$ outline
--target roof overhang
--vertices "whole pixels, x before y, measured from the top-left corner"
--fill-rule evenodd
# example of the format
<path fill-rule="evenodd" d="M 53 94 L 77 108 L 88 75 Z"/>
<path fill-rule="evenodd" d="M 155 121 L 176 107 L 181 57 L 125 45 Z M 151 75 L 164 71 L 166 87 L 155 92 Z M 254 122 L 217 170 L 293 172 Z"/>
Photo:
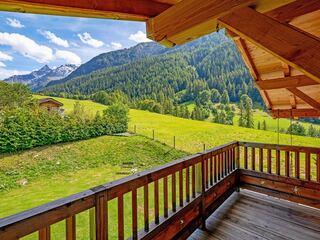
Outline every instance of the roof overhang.
<path fill-rule="evenodd" d="M 33 13 L 84 17 L 105 18 L 146 22 L 147 36 L 151 39 L 169 47 L 186 43 L 223 27 L 227 29 L 228 34 L 233 38 L 271 114 L 275 117 L 320 117 L 320 39 L 320 0 L 179 0 L 80 0 L 76 1 L 56 0 L 1 0 L 0 10 Z"/>

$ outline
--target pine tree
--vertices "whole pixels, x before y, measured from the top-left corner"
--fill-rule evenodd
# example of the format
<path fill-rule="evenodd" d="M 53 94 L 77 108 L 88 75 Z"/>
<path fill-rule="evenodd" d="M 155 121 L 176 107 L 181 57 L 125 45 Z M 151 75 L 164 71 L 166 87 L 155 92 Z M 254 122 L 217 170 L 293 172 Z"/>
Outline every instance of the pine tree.
<path fill-rule="evenodd" d="M 245 94 L 241 96 L 239 105 L 240 111 L 239 126 L 250 128 L 253 128 L 254 126 L 253 114 L 252 109 L 253 104 L 251 99 L 247 94 L 246 96 Z"/>
<path fill-rule="evenodd" d="M 261 125 L 259 120 L 258 125 L 258 130 L 260 130 L 261 129 Z"/>
<path fill-rule="evenodd" d="M 262 129 L 263 130 L 267 130 L 267 127 L 266 120 L 263 120 Z"/>

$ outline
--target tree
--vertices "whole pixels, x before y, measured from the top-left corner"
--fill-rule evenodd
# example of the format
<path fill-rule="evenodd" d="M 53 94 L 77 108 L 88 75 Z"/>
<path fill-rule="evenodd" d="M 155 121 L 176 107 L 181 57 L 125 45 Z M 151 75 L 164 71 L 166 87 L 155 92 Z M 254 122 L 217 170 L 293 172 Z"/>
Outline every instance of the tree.
<path fill-rule="evenodd" d="M 287 133 L 290 134 L 304 136 L 306 135 L 306 131 L 304 127 L 298 122 L 294 122 L 296 123 L 292 123 L 288 128 Z"/>
<path fill-rule="evenodd" d="M 211 99 L 211 92 L 208 90 L 203 90 L 205 91 L 201 91 L 198 96 L 195 100 L 196 104 L 200 106 L 203 106 L 207 107 L 211 105 L 212 104 Z"/>
<path fill-rule="evenodd" d="M 239 105 L 240 111 L 239 126 L 243 127 L 252 128 L 254 127 L 254 124 L 252 106 L 253 106 L 251 98 L 248 95 L 244 94 L 243 94 L 240 99 L 240 103 Z"/>
<path fill-rule="evenodd" d="M 261 125 L 259 120 L 258 125 L 257 127 L 259 131 L 261 129 Z"/>
<path fill-rule="evenodd" d="M 33 103 L 31 91 L 24 85 L 16 83 L 10 84 L 0 81 L 0 110 L 7 109 L 11 109 L 20 107 L 29 106 Z"/>
<path fill-rule="evenodd" d="M 267 130 L 267 125 L 265 120 L 263 120 L 262 126 L 262 130 Z"/>
<path fill-rule="evenodd" d="M 227 90 L 224 90 L 222 95 L 221 98 L 221 103 L 224 104 L 229 104 L 230 103 L 229 96 Z"/>
<path fill-rule="evenodd" d="M 308 136 L 315 137 L 317 137 L 317 131 L 315 127 L 311 124 L 308 129 Z"/>
<path fill-rule="evenodd" d="M 211 99 L 212 103 L 219 103 L 221 100 L 221 95 L 217 89 L 211 89 Z"/>

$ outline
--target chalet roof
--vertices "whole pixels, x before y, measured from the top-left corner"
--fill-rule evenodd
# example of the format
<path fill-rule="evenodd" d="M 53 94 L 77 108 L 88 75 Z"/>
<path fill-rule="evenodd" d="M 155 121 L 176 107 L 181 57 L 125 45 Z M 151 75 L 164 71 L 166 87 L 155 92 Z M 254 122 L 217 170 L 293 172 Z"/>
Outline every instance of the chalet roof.
<path fill-rule="evenodd" d="M 250 71 L 271 114 L 275 117 L 320 117 L 320 27 L 320 0 L 179 0 L 82 0 L 74 1 L 52 0 L 2 0 L 0 10 L 47 14 L 118 19 L 123 20 L 146 21 L 147 36 L 151 39 L 169 47 L 182 44 L 222 28 L 227 28 L 227 32 L 235 41 Z"/>
<path fill-rule="evenodd" d="M 45 98 L 37 100 L 39 101 L 39 104 L 50 102 L 51 102 L 61 107 L 62 105 L 63 107 L 63 103 L 60 102 L 52 98 Z"/>

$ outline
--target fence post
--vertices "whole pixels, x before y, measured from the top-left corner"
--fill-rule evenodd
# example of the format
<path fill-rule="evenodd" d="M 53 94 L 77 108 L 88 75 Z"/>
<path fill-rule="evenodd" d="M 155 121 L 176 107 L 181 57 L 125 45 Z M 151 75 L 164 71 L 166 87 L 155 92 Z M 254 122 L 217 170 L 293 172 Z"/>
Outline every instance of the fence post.
<path fill-rule="evenodd" d="M 152 135 L 154 141 L 155 139 L 155 132 L 153 128 Z"/>
<path fill-rule="evenodd" d="M 176 138 L 177 137 L 173 136 L 173 147 L 175 150 L 176 146 Z"/>
<path fill-rule="evenodd" d="M 134 132 L 136 135 L 136 125 L 134 125 Z"/>

